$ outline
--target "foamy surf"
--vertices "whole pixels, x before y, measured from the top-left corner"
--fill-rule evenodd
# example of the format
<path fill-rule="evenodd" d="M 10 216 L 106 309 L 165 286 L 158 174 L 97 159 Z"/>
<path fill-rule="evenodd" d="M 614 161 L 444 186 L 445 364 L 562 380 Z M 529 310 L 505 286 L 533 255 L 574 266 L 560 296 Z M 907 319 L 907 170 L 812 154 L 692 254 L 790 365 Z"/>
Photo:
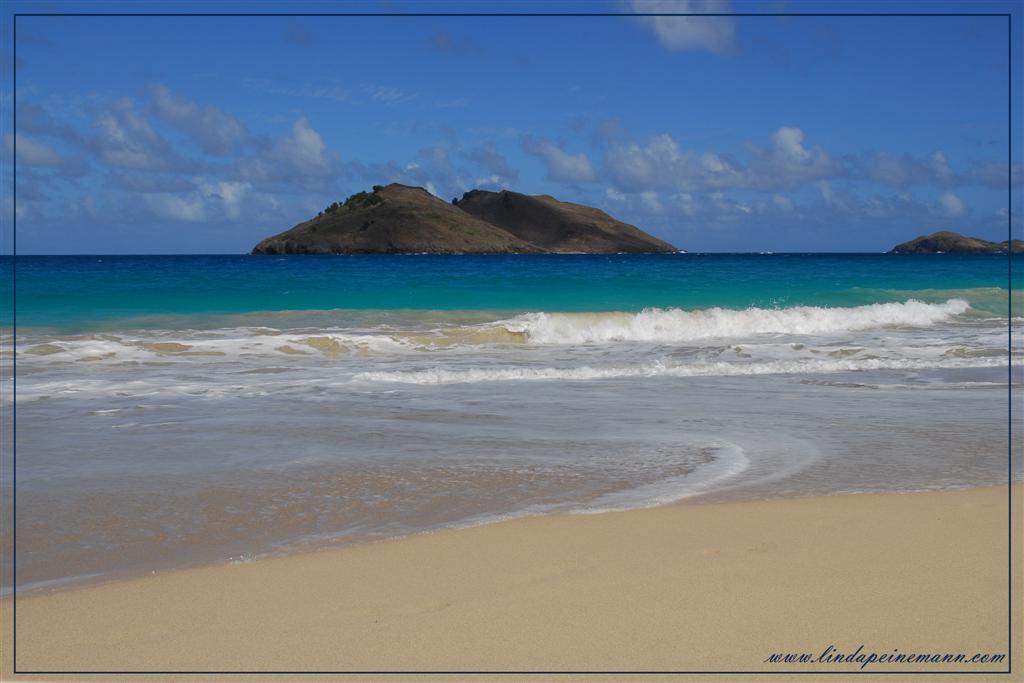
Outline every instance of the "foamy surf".
<path fill-rule="evenodd" d="M 1007 365 L 1006 357 L 976 357 L 972 358 L 920 359 L 815 359 L 742 363 L 720 362 L 672 365 L 663 361 L 657 361 L 642 365 L 618 367 L 573 367 L 477 368 L 466 370 L 435 369 L 419 371 L 358 373 L 352 378 L 354 382 L 384 382 L 425 385 L 463 384 L 485 382 L 542 381 L 580 381 L 628 378 L 742 376 L 812 373 L 813 374 L 875 370 L 916 370 L 936 368 L 979 368 L 1002 367 Z"/>
<path fill-rule="evenodd" d="M 571 344 L 633 341 L 671 343 L 713 338 L 728 338 L 770 334 L 813 335 L 896 326 L 921 327 L 947 321 L 966 312 L 971 307 L 965 299 L 951 299 L 939 304 L 911 300 L 901 303 L 881 303 L 849 308 L 835 308 L 804 306 L 777 309 L 755 308 L 736 310 L 716 307 L 702 310 L 667 309 L 649 308 L 637 313 L 612 312 L 606 313 L 530 313 L 499 323 L 511 332 L 524 333 L 530 343 Z"/>
<path fill-rule="evenodd" d="M 702 494 L 724 484 L 738 476 L 749 468 L 750 461 L 743 448 L 736 444 L 727 442 L 711 442 L 702 446 L 709 453 L 706 461 L 693 472 L 602 495 L 584 505 L 570 510 L 571 514 L 596 514 L 634 509 L 649 508 L 673 503 Z"/>
<path fill-rule="evenodd" d="M 463 348 L 545 345 L 657 344 L 680 345 L 709 340 L 739 340 L 770 336 L 831 335 L 877 329 L 925 328 L 957 319 L 971 309 L 965 299 L 951 299 L 941 303 L 927 303 L 916 300 L 845 308 L 811 307 L 727 309 L 718 307 L 698 310 L 648 308 L 636 313 L 619 311 L 588 313 L 533 312 L 487 323 L 443 325 L 424 329 L 409 329 L 396 325 L 369 330 L 323 329 L 279 330 L 264 328 L 237 328 L 182 332 L 164 330 L 140 331 L 131 335 L 100 334 L 65 338 L 35 338 L 19 340 L 18 354 L 24 364 L 152 362 L 173 363 L 205 359 L 234 361 L 250 357 L 343 359 L 348 357 L 397 355 Z"/>

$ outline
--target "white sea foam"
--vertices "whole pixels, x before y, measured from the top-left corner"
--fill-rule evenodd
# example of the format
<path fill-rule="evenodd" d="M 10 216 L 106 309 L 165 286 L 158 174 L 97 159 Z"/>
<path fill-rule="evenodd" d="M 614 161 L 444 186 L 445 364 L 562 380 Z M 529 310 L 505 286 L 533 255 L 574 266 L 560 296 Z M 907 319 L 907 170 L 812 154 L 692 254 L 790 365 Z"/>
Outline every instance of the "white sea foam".
<path fill-rule="evenodd" d="M 604 313 L 530 313 L 499 323 L 512 332 L 525 333 L 530 342 L 549 344 L 574 344 L 631 341 L 668 343 L 713 338 L 742 337 L 761 334 L 822 334 L 894 326 L 930 326 L 966 312 L 970 306 L 965 299 L 951 299 L 943 303 L 935 304 L 912 300 L 901 303 L 881 303 L 849 308 L 835 308 L 802 306 L 777 309 L 751 308 L 744 310 L 716 308 L 694 310 L 649 308 L 637 313 L 614 312 Z"/>
<path fill-rule="evenodd" d="M 570 510 L 574 514 L 595 514 L 632 509 L 655 507 L 675 502 L 706 492 L 743 473 L 750 465 L 750 461 L 743 449 L 735 443 L 718 442 L 707 445 L 714 450 L 715 458 L 711 463 L 700 466 L 695 473 L 669 478 L 617 492 L 603 495 L 584 506 Z"/>
<path fill-rule="evenodd" d="M 636 343 L 682 344 L 709 339 L 737 339 L 773 335 L 824 335 L 884 328 L 921 329 L 951 320 L 971 308 L 966 300 L 957 298 L 939 304 L 913 300 L 848 308 L 810 307 L 688 310 L 650 308 L 637 313 L 626 312 L 572 313 L 533 312 L 494 322 L 413 329 L 391 328 L 367 330 L 321 329 L 312 328 L 284 331 L 267 328 L 231 328 L 203 331 L 153 330 L 127 334 L 23 339 L 18 342 L 19 364 L 44 365 L 78 362 L 101 364 L 199 361 L 264 356 L 279 358 L 336 358 L 415 353 L 458 348 L 472 349 L 483 346 L 566 345 Z"/>
<path fill-rule="evenodd" d="M 365 334 L 324 331 L 269 333 L 264 330 L 251 335 L 237 329 L 197 334 L 157 332 L 147 336 L 120 337 L 107 335 L 50 340 L 43 343 L 23 343 L 19 345 L 20 362 L 36 364 L 61 363 L 72 361 L 103 362 L 168 362 L 209 357 L 271 356 L 276 357 L 324 356 L 331 357 L 354 354 L 384 353 L 415 349 L 416 345 L 410 341 L 384 334 Z"/>
<path fill-rule="evenodd" d="M 874 358 L 852 359 L 813 359 L 740 363 L 730 362 L 717 362 L 677 365 L 659 361 L 632 366 L 591 367 L 529 367 L 473 368 L 464 370 L 436 369 L 416 371 L 377 371 L 358 373 L 352 379 L 357 382 L 388 382 L 423 385 L 513 381 L 580 381 L 621 378 L 717 376 L 817 373 L 890 369 L 913 370 L 936 368 L 969 368 L 1006 366 L 1006 357 L 978 357 L 946 359 L 892 359 Z"/>

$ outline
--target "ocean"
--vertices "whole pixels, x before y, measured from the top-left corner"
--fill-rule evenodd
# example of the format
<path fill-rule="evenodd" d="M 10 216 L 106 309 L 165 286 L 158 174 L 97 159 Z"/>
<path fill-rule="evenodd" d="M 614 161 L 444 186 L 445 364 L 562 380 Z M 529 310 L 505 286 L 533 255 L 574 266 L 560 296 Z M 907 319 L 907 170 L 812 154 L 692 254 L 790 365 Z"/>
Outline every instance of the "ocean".
<path fill-rule="evenodd" d="M 673 503 L 981 486 L 1008 482 L 1008 341 L 1016 366 L 1022 355 L 1024 296 L 1014 291 L 1011 318 L 1006 255 L 669 254 L 529 256 L 128 256 L 18 257 L 16 265 L 16 481 L 4 469 L 4 493 L 16 488 L 18 592 L 203 564 L 230 562 L 551 512 L 584 514 Z M 4 278 L 0 299 L 11 302 L 11 281 Z M 1019 439 L 1012 452 L 1019 473 Z"/>

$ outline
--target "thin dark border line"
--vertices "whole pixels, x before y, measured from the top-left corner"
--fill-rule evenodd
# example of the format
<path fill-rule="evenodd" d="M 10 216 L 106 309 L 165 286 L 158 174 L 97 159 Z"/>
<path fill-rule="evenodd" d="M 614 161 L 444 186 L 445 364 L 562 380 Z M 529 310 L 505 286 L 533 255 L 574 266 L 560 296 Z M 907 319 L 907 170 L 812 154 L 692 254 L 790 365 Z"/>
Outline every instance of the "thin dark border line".
<path fill-rule="evenodd" d="M 192 13 L 20 13 L 14 16 L 39 17 L 240 17 L 325 17 L 329 16 L 364 17 L 653 17 L 674 16 L 721 17 L 907 17 L 985 17 L 1012 16 L 1005 13 L 891 13 L 887 14 L 865 13 L 738 13 L 733 14 L 713 13 L 587 13 L 583 12 L 571 13 L 550 13 L 544 12 L 518 13 L 496 12 L 492 13 L 476 12 L 443 13 L 415 12 L 396 14 L 376 12 L 266 13 L 194 12 Z"/>
<path fill-rule="evenodd" d="M 1007 320 L 1008 361 L 1007 375 L 1008 421 L 1008 450 L 1007 455 L 1008 477 L 1007 481 L 1008 531 L 1008 577 L 1007 581 L 1008 599 L 1008 611 L 1007 615 L 1008 637 L 1007 670 L 1012 672 L 1012 650 L 1013 597 L 1012 593 L 1013 573 L 1012 531 L 1013 523 L 1012 491 L 1013 475 L 1012 455 L 1013 445 L 1012 429 L 1013 419 L 1013 384 L 1012 331 L 1013 309 L 1012 284 L 1013 242 L 1012 222 L 1013 192 L 1012 100 L 1013 64 L 1012 53 L 1012 18 L 1008 15 L 1007 20 L 1008 52 L 1008 116 L 1007 131 L 1008 135 L 1007 178 L 1007 240 L 1008 297 Z"/>
<path fill-rule="evenodd" d="M 753 13 L 640 12 L 627 14 L 608 12 L 412 12 L 406 13 L 372 12 L 260 13 L 243 12 L 209 13 L 40 13 L 16 12 L 12 15 L 12 50 L 15 63 L 17 59 L 17 16 L 161 16 L 389 16 L 709 16 L 894 16 L 899 17 L 940 16 L 1007 16 L 1008 113 L 1007 227 L 1008 307 L 1007 311 L 1008 399 L 1008 470 L 1007 489 L 1008 519 L 1008 556 L 1007 671 L 1001 671 L 749 671 L 268 671 L 264 672 L 210 671 L 17 671 L 17 360 L 16 353 L 17 321 L 17 135 L 12 135 L 12 197 L 11 270 L 12 285 L 11 358 L 11 481 L 12 485 L 11 506 L 11 610 L 12 618 L 11 661 L 13 674 L 34 675 L 251 675 L 496 675 L 752 675 L 882 675 L 997 675 L 1013 673 L 1013 305 L 1013 14 L 1006 12 L 953 12 L 897 13 L 829 12 L 791 13 L 779 12 Z M 12 68 L 12 116 L 13 132 L 17 132 L 17 70 Z"/>
<path fill-rule="evenodd" d="M 12 359 L 12 456 L 12 593 L 12 672 L 17 674 L 17 498 L 17 448 L 17 403 L 16 399 L 17 385 L 17 287 L 16 280 L 17 258 L 17 68 L 17 13 L 12 18 L 12 191 L 12 337 L 11 345 Z"/>

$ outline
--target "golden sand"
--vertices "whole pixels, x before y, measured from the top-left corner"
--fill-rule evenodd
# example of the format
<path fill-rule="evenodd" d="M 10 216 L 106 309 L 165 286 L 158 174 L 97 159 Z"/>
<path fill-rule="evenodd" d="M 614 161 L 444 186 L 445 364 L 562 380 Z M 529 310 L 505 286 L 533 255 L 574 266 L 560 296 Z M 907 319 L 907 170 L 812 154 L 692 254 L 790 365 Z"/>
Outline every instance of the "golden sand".
<path fill-rule="evenodd" d="M 999 488 L 907 494 L 866 494 L 736 503 L 680 505 L 619 513 L 536 517 L 301 555 L 183 571 L 18 599 L 18 670 L 449 671 L 712 671 L 860 671 L 860 664 L 776 664 L 764 661 L 773 653 L 820 653 L 831 645 L 844 654 L 864 645 L 862 653 L 1007 653 L 1007 489 Z M 1006 661 L 994 664 L 873 664 L 864 670 L 1005 671 Z M 1015 526 L 1015 578 L 1020 579 L 1022 537 L 1019 514 Z M 1014 670 L 1024 669 L 1020 622 L 1015 628 Z M 499 680 L 580 680 L 587 676 L 506 676 Z M 971 676 L 970 680 L 1023 680 L 1016 675 Z M 1014 615 L 1020 616 L 1020 581 L 1016 581 Z M 770 676 L 771 680 L 810 680 L 815 677 Z M 700 674 L 663 680 L 709 680 Z M 1014 489 L 1017 511 L 1024 492 Z"/>

